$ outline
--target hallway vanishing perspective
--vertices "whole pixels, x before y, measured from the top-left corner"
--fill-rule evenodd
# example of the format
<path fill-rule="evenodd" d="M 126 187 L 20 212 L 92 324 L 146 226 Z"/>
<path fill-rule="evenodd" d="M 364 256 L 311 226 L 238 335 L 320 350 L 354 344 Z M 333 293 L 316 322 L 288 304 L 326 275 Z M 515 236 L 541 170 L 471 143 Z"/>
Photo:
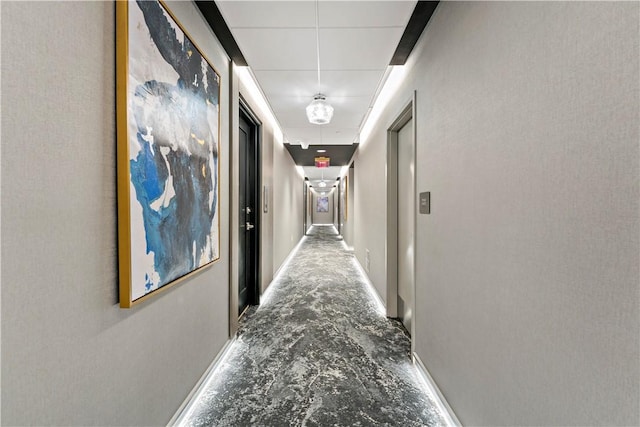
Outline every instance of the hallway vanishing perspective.
<path fill-rule="evenodd" d="M 205 426 L 365 426 L 385 425 L 411 427 L 416 426 L 444 425 L 445 421 L 427 392 L 410 360 L 410 341 L 400 322 L 386 318 L 371 294 L 354 256 L 346 249 L 333 226 L 314 226 L 309 236 L 304 238 L 298 250 L 274 281 L 258 309 L 250 313 L 242 323 L 238 335 L 227 356 L 204 384 L 182 419 L 182 425 Z"/>

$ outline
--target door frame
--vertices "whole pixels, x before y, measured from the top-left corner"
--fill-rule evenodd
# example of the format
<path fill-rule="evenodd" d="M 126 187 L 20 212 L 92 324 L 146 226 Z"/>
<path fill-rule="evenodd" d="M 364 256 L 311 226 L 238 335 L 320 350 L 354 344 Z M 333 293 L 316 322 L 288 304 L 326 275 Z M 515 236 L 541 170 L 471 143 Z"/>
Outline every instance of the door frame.
<path fill-rule="evenodd" d="M 231 152 L 230 195 L 229 221 L 230 227 L 230 275 L 229 298 L 229 337 L 234 336 L 238 329 L 238 299 L 239 285 L 238 281 L 239 263 L 239 252 L 240 248 L 239 241 L 240 226 L 239 215 L 239 168 L 239 132 L 240 114 L 247 116 L 256 127 L 257 145 L 256 149 L 257 167 L 256 173 L 258 181 L 256 205 L 258 215 L 256 215 L 256 241 L 258 262 L 256 264 L 258 271 L 256 278 L 258 289 L 256 294 L 259 304 L 261 277 L 261 251 L 262 241 L 261 237 L 262 202 L 262 123 L 240 92 L 237 98 L 233 99 L 231 103 L 232 112 L 231 129 Z"/>
<path fill-rule="evenodd" d="M 416 117 L 416 92 L 414 91 L 409 101 L 406 102 L 387 129 L 387 141 L 386 176 L 387 194 L 386 261 L 387 283 L 387 317 L 398 318 L 398 211 L 398 197 L 397 193 L 398 177 L 398 133 L 410 120 Z M 415 292 L 416 288 L 414 279 L 412 308 L 411 339 L 412 355 L 415 347 Z M 417 121 L 413 120 L 411 133 L 413 141 L 414 162 L 416 158 L 416 131 Z M 416 213 L 414 208 L 412 225 L 414 236 L 416 228 Z M 416 174 L 414 170 L 413 182 L 416 189 Z M 415 276 L 415 252 L 414 254 L 414 278 Z"/>
<path fill-rule="evenodd" d="M 250 304 L 255 305 L 259 305 L 260 301 L 261 267 L 260 263 L 261 259 L 261 230 L 262 232 L 261 222 L 263 210 L 262 189 L 262 172 L 261 127 L 262 123 L 252 110 L 244 98 L 240 94 L 239 105 L 239 114 L 245 118 L 250 124 L 252 131 L 251 137 L 254 141 L 255 145 L 255 171 L 256 175 L 255 190 L 255 204 L 254 209 L 256 214 L 254 220 L 255 241 L 254 246 L 254 273 L 255 281 L 252 298 Z"/>

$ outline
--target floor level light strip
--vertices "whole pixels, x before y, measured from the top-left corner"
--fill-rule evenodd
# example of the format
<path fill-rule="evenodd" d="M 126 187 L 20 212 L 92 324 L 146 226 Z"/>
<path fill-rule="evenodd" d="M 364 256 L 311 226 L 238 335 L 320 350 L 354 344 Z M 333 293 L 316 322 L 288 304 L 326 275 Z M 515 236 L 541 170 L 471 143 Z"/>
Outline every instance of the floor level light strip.
<path fill-rule="evenodd" d="M 234 337 L 228 341 L 213 361 L 167 425 L 181 427 L 188 425 L 188 422 L 192 417 L 194 410 L 194 405 L 201 400 L 202 394 L 209 385 L 221 366 L 223 366 L 225 362 L 233 351 L 238 338 Z M 282 271 L 285 271 L 286 267 L 296 255 L 307 236 L 303 236 L 298 243 L 292 250 L 275 274 L 273 279 L 269 287 L 265 291 L 261 297 L 261 304 L 263 304 L 269 299 L 273 285 L 278 279 Z"/>
<path fill-rule="evenodd" d="M 446 399 L 441 392 L 418 355 L 413 352 L 415 370 L 416 370 L 421 381 L 429 394 L 432 398 L 446 422 L 447 427 L 462 427 L 461 423 L 448 403 Z"/>
<path fill-rule="evenodd" d="M 290 264 L 291 260 L 295 257 L 298 252 L 300 248 L 307 238 L 306 236 L 303 236 L 295 247 L 291 251 L 287 257 L 275 273 L 272 280 L 269 285 L 260 298 L 260 305 L 265 304 L 270 298 L 271 292 L 274 287 L 274 285 L 279 278 L 282 272 L 286 270 L 286 267 Z"/>
<path fill-rule="evenodd" d="M 222 349 L 214 359 L 177 411 L 167 425 L 169 427 L 186 427 L 188 420 L 192 417 L 193 413 L 194 405 L 201 400 L 202 394 L 216 374 L 220 367 L 223 366 L 226 360 L 232 352 L 234 346 L 237 340 L 235 336 L 224 344 Z"/>
<path fill-rule="evenodd" d="M 367 290 L 372 298 L 375 302 L 376 307 L 381 314 L 386 315 L 386 307 L 383 301 L 366 273 L 358 260 L 354 253 L 353 262 L 360 275 L 362 280 L 366 285 Z M 346 248 L 346 243 L 343 242 Z"/>

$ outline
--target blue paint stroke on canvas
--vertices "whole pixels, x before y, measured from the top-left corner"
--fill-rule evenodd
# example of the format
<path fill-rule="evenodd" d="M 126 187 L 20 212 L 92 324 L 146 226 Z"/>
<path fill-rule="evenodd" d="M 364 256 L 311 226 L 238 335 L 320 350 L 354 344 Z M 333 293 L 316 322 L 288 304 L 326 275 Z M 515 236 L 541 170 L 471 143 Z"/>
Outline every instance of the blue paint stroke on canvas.
<path fill-rule="evenodd" d="M 130 161 L 130 175 L 136 199 L 141 208 L 146 242 L 146 255 L 153 257 L 153 270 L 143 274 L 145 293 L 158 288 L 216 259 L 218 248 L 216 223 L 218 174 L 217 124 L 212 126 L 212 120 L 218 120 L 217 110 L 219 103 L 219 77 L 188 38 L 182 34 L 178 38 L 161 5 L 155 1 L 138 1 L 137 5 L 142 12 L 151 40 L 163 59 L 174 69 L 178 76 L 176 81 L 147 80 L 135 87 L 131 113 L 137 131 L 135 136 L 140 149 Z"/>

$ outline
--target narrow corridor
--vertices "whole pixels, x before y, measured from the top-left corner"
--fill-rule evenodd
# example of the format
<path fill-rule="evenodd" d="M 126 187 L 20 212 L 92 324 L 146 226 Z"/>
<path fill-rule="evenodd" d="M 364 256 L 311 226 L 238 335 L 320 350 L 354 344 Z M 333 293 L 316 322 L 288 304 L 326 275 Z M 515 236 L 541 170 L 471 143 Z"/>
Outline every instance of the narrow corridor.
<path fill-rule="evenodd" d="M 444 425 L 444 420 L 427 392 L 410 360 L 410 340 L 400 323 L 386 318 L 370 292 L 353 254 L 348 251 L 333 226 L 315 226 L 309 236 L 304 238 L 295 254 L 272 283 L 259 308 L 250 312 L 242 322 L 238 335 L 222 362 L 204 384 L 182 419 L 182 425 L 205 426 L 420 426 Z"/>

